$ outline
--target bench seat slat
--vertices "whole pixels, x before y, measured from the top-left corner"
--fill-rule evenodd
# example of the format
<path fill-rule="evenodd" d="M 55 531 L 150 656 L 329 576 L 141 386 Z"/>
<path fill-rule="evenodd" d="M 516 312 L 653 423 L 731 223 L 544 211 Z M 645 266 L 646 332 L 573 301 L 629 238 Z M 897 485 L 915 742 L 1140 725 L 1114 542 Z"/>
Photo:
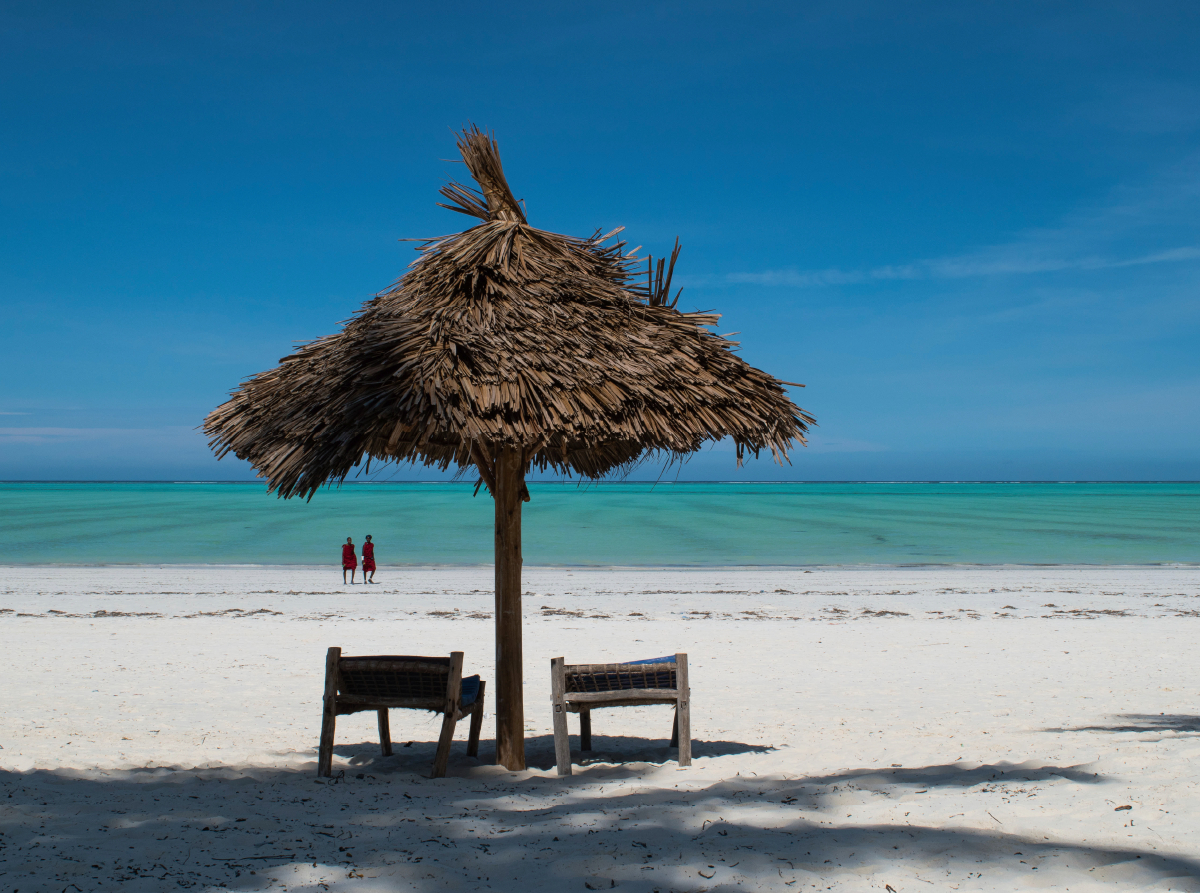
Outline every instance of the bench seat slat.
<path fill-rule="evenodd" d="M 360 706 L 365 709 L 372 708 L 399 708 L 428 709 L 440 712 L 444 709 L 446 701 L 444 697 L 434 699 L 428 698 L 389 698 L 369 696 L 339 695 L 337 699 L 339 705 L 347 705 Z"/>
<path fill-rule="evenodd" d="M 656 697 L 646 698 L 637 697 L 628 699 L 609 699 L 600 701 L 566 702 L 566 710 L 571 713 L 582 713 L 609 707 L 620 707 L 666 705 L 676 705 L 676 699 Z"/>
<path fill-rule="evenodd" d="M 367 657 L 369 658 L 350 657 L 340 659 L 340 665 L 343 670 L 413 672 L 447 675 L 448 670 L 448 664 L 436 660 L 408 658 Z"/>
<path fill-rule="evenodd" d="M 675 662 L 652 662 L 648 663 L 636 662 L 601 664 L 564 665 L 565 673 L 592 674 L 623 673 L 660 672 L 675 671 L 676 667 Z M 634 666 L 638 669 L 631 670 Z"/>
<path fill-rule="evenodd" d="M 679 693 L 677 689 L 619 689 L 617 690 L 586 692 L 569 692 L 564 694 L 565 700 L 570 703 L 585 703 L 601 701 L 626 701 L 634 699 L 648 699 L 655 703 L 664 703 L 673 702 L 678 699 Z"/>

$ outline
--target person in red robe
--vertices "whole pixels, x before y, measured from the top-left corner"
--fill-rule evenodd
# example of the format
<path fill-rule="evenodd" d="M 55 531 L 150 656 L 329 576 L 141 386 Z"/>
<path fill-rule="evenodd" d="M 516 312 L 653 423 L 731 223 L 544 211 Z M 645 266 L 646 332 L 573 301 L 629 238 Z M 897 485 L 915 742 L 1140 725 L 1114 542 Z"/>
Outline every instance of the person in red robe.
<path fill-rule="evenodd" d="M 366 535 L 364 543 L 362 547 L 362 570 L 364 578 L 364 584 L 369 584 L 373 583 L 373 576 L 376 569 L 374 554 L 374 546 L 371 535 Z M 369 572 L 370 578 L 367 577 Z"/>
<path fill-rule="evenodd" d="M 350 571 L 350 583 L 354 584 L 354 576 L 357 565 L 357 560 L 352 540 L 349 536 L 342 548 L 343 583 L 346 584 L 346 572 Z"/>

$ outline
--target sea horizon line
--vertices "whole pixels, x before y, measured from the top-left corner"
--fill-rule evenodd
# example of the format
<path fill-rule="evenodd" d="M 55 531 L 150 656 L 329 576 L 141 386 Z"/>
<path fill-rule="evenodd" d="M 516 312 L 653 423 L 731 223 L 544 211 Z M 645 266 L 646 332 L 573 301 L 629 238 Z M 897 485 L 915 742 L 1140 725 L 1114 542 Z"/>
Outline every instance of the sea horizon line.
<path fill-rule="evenodd" d="M 674 486 L 724 484 L 734 485 L 871 484 L 1200 484 L 1200 480 L 1190 479 L 915 479 L 759 480 L 738 480 L 714 479 L 679 481 L 578 480 L 529 480 L 527 484 L 540 485 L 584 486 L 617 485 Z M 17 480 L 0 480 L 0 485 L 49 484 L 149 484 L 267 486 L 261 481 L 220 480 L 138 479 L 57 479 Z M 474 482 L 465 480 L 348 481 L 326 484 L 329 490 L 344 486 L 458 485 L 474 488 Z"/>

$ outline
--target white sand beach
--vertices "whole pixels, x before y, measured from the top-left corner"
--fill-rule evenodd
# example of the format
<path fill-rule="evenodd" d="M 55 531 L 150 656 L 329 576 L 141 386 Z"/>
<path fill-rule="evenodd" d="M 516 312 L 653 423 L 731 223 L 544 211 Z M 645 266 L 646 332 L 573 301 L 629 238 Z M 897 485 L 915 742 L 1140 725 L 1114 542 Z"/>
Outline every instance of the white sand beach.
<path fill-rule="evenodd" d="M 466 672 L 492 677 L 491 568 L 381 568 L 378 587 L 342 586 L 337 568 L 128 567 L 0 568 L 0 632 L 6 657 L 0 742 L 0 874 L 3 891 L 293 890 L 298 891 L 554 890 L 705 891 L 734 890 L 1200 890 L 1200 567 L 1104 568 L 525 569 L 527 772 L 513 773 L 492 766 L 490 704 L 479 760 L 466 757 L 466 723 L 460 724 L 447 779 L 427 778 L 439 723 L 432 715 L 392 711 L 396 756 L 381 758 L 370 713 L 340 719 L 333 780 L 315 777 L 325 648 L 337 644 L 348 654 L 466 652 Z M 592 753 L 580 755 L 573 716 L 574 777 L 554 774 L 548 672 L 551 657 L 583 662 L 653 657 L 680 651 L 690 654 L 694 765 L 680 770 L 667 744 L 672 718 L 667 707 L 597 711 Z"/>

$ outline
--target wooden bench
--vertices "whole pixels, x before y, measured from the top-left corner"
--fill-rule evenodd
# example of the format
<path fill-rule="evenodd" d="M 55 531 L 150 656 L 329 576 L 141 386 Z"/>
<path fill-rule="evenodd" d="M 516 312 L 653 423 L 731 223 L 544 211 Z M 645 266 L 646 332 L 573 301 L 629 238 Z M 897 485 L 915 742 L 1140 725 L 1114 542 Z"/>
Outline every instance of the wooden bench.
<path fill-rule="evenodd" d="M 392 755 L 388 711 L 392 708 L 422 709 L 444 714 L 431 777 L 445 776 L 451 743 L 457 722 L 469 715 L 471 719 L 467 754 L 477 756 L 486 685 L 478 675 L 462 679 L 463 652 L 452 652 L 449 657 L 393 656 L 342 657 L 340 648 L 330 647 L 327 653 L 323 712 L 317 774 L 323 778 L 331 775 L 336 716 L 370 710 L 377 710 L 381 750 L 384 756 Z"/>
<path fill-rule="evenodd" d="M 687 767 L 691 762 L 690 717 L 687 654 L 678 653 L 673 656 L 629 663 L 566 665 L 562 657 L 551 659 L 551 677 L 555 749 L 558 776 L 572 775 L 572 770 L 566 713 L 573 712 L 580 714 L 581 751 L 591 751 L 591 711 L 598 708 L 666 704 L 675 706 L 675 717 L 670 746 L 678 746 L 678 765 Z"/>

